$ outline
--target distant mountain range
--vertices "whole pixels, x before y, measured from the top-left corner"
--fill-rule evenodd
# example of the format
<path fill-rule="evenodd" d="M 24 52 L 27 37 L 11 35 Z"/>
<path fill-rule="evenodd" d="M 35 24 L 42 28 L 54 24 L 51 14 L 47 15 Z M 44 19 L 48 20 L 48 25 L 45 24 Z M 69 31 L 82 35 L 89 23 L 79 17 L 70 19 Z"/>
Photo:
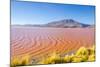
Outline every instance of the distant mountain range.
<path fill-rule="evenodd" d="M 90 27 L 94 27 L 94 25 L 84 24 L 79 22 L 72 19 L 62 19 L 64 20 L 55 21 L 47 23 L 48 24 L 36 25 L 29 24 L 23 25 L 13 25 L 16 26 L 22 26 L 35 27 L 50 27 L 63 28 L 83 28 Z"/>

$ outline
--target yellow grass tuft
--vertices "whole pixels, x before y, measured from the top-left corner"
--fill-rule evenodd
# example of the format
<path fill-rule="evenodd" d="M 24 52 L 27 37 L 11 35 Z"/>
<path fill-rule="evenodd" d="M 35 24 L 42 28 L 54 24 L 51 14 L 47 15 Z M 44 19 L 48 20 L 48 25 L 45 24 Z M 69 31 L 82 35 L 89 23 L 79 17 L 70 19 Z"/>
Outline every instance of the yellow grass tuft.
<path fill-rule="evenodd" d="M 11 67 L 22 66 L 28 65 L 30 61 L 30 56 L 29 55 L 25 55 L 25 56 L 21 58 L 17 57 L 13 57 L 11 60 Z"/>
<path fill-rule="evenodd" d="M 40 62 L 38 63 L 43 64 L 54 64 L 62 62 L 61 61 L 61 60 L 60 56 L 56 53 L 54 52 L 51 56 L 45 59 L 44 59 Z"/>
<path fill-rule="evenodd" d="M 62 57 L 63 56 L 59 56 L 61 55 L 56 53 L 57 52 L 54 52 L 49 56 L 46 58 L 46 57 L 41 60 L 42 61 L 35 63 L 38 64 L 52 64 L 63 63 L 67 63 L 76 62 L 74 63 L 81 62 L 85 62 L 90 61 L 91 62 L 95 61 L 95 46 L 89 48 L 81 47 L 76 51 L 76 52 L 71 55 L 66 55 Z M 14 57 L 11 59 L 11 67 L 22 66 L 29 65 L 30 63 L 30 56 L 28 55 L 24 55 L 22 58 Z"/>
<path fill-rule="evenodd" d="M 65 55 L 67 56 L 62 57 L 59 55 L 55 53 L 54 53 L 49 57 L 45 59 L 44 59 L 39 63 L 42 64 L 52 64 L 61 63 L 65 63 L 76 62 L 74 63 L 81 62 L 94 61 L 95 61 L 95 50 L 94 46 L 90 48 L 81 47 L 77 50 L 75 54 L 69 55 Z"/>
<path fill-rule="evenodd" d="M 92 62 L 95 61 L 95 55 L 90 55 L 88 59 L 88 61 Z"/>
<path fill-rule="evenodd" d="M 75 55 L 77 56 L 81 56 L 84 55 L 84 56 L 89 54 L 88 49 L 84 47 L 80 47 L 76 53 Z"/>
<path fill-rule="evenodd" d="M 20 65 L 19 59 L 17 57 L 13 57 L 13 59 L 11 59 L 11 67 L 16 67 L 16 65 Z"/>

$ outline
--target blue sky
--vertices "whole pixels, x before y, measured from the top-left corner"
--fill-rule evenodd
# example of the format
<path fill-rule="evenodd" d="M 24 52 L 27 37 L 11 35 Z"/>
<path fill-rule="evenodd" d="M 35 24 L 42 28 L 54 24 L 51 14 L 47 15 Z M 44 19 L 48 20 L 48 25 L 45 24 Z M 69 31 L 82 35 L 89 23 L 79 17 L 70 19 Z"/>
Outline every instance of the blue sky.
<path fill-rule="evenodd" d="M 73 19 L 82 23 L 89 24 L 94 24 L 95 22 L 95 8 L 94 6 L 90 6 L 74 5 L 61 4 L 57 4 L 51 3 L 53 4 L 47 3 L 31 2 L 24 2 L 16 1 L 12 1 L 11 4 L 11 24 L 23 24 L 21 25 L 26 24 L 43 24 L 54 21 L 65 19 Z"/>

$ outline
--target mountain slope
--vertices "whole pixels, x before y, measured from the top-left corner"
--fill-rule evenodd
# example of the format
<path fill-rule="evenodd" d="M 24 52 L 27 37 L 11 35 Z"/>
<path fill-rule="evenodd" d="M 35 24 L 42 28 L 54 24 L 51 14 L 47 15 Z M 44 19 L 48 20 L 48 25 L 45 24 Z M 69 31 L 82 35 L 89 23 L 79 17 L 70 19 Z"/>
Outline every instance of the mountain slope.
<path fill-rule="evenodd" d="M 71 27 L 69 28 L 80 27 L 87 27 L 91 26 L 91 25 L 80 23 L 72 19 L 65 19 L 63 20 L 51 22 L 47 24 L 43 25 L 49 27 L 59 27 L 68 28 Z"/>
<path fill-rule="evenodd" d="M 72 19 L 64 19 L 62 20 L 50 22 L 46 24 L 38 25 L 40 24 L 36 25 L 29 24 L 21 25 L 12 25 L 15 26 L 19 26 L 32 27 L 50 27 L 63 28 L 83 28 L 87 27 L 91 28 L 95 26 L 94 25 L 84 24 L 79 22 Z"/>

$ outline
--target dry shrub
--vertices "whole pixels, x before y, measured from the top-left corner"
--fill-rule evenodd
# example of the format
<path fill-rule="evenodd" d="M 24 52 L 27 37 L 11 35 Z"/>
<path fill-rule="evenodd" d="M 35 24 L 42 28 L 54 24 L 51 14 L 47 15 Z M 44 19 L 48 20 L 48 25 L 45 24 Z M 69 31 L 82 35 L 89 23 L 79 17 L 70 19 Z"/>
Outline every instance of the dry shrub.
<path fill-rule="evenodd" d="M 80 47 L 78 50 L 78 52 L 77 50 L 75 55 L 78 56 L 83 56 L 84 54 L 84 56 L 89 54 L 88 49 L 84 47 Z"/>
<path fill-rule="evenodd" d="M 42 60 L 43 61 L 38 62 L 41 64 L 51 64 L 62 63 L 63 62 L 60 56 L 55 52 L 51 55 L 51 56 L 47 58 Z"/>
<path fill-rule="evenodd" d="M 88 61 L 92 62 L 95 61 L 95 46 L 91 47 L 93 48 L 89 48 L 89 56 Z"/>
<path fill-rule="evenodd" d="M 17 67 L 15 66 L 20 65 L 20 61 L 19 61 L 18 57 L 13 57 L 11 60 L 11 67 Z"/>
<path fill-rule="evenodd" d="M 95 55 L 90 55 L 88 59 L 88 61 L 92 62 L 95 61 Z"/>
<path fill-rule="evenodd" d="M 72 55 L 67 55 L 64 57 L 64 61 L 67 63 L 73 62 L 72 61 L 74 57 L 73 53 Z"/>
<path fill-rule="evenodd" d="M 89 48 L 81 47 L 79 49 L 76 53 L 75 56 L 80 57 L 80 59 L 81 57 L 80 62 L 93 61 L 95 61 L 95 46 L 93 44 L 93 46 Z M 79 60 L 78 57 L 77 60 Z M 76 60 L 76 62 L 77 62 L 77 61 Z"/>
<path fill-rule="evenodd" d="M 41 62 L 40 60 L 40 64 L 52 64 L 61 63 L 65 63 L 76 62 L 74 63 L 80 62 L 93 61 L 95 61 L 95 47 L 94 46 L 90 48 L 82 47 L 80 47 L 76 52 L 76 53 L 71 55 L 67 55 L 63 57 L 59 57 L 61 56 L 56 53 L 56 52 L 51 55 L 51 56 L 47 58 L 42 60 Z"/>
<path fill-rule="evenodd" d="M 21 58 L 17 57 L 13 57 L 11 60 L 11 67 L 22 66 L 28 65 L 30 61 L 30 56 L 29 55 L 25 55 L 25 56 Z"/>
<path fill-rule="evenodd" d="M 43 60 L 38 63 L 36 64 L 52 64 L 65 63 L 69 63 L 73 62 L 78 63 L 76 62 L 81 62 L 92 61 L 90 62 L 95 61 L 95 46 L 94 46 L 90 48 L 80 47 L 75 53 L 75 54 L 70 55 L 66 55 L 63 57 L 62 57 L 58 54 L 56 52 L 52 53 L 49 57 L 42 59 Z M 11 60 L 11 67 L 22 66 L 29 65 L 30 61 L 30 56 L 28 55 L 23 55 L 25 56 L 21 58 L 15 57 L 14 56 Z"/>

